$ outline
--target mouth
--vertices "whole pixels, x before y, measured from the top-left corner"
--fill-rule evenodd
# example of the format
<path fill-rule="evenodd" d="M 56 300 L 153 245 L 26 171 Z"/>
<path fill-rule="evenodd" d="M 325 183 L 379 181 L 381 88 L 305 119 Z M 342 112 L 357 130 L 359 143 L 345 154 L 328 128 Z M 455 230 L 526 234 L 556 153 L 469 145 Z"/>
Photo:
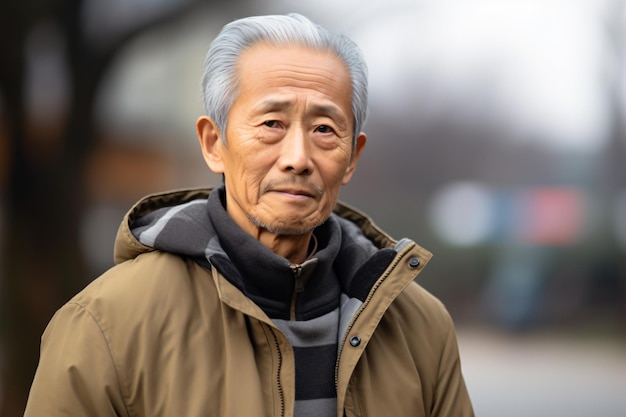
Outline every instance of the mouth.
<path fill-rule="evenodd" d="M 305 199 L 309 198 L 316 199 L 322 196 L 323 192 L 321 188 L 317 186 L 311 185 L 304 186 L 298 185 L 277 185 L 272 186 L 268 186 L 265 191 L 271 193 L 275 193 L 280 194 L 287 197 L 301 199 Z"/>
<path fill-rule="evenodd" d="M 277 188 L 275 189 L 267 190 L 270 192 L 277 193 L 285 196 L 299 198 L 313 198 L 316 196 L 310 191 L 305 189 L 285 188 Z"/>

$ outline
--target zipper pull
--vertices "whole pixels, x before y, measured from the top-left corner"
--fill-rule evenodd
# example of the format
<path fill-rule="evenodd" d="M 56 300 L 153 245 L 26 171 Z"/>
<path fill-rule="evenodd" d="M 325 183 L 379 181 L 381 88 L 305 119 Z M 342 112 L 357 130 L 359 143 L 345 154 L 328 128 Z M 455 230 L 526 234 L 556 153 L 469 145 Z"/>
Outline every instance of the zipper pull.
<path fill-rule="evenodd" d="M 301 293 L 304 289 L 304 280 L 302 277 L 302 273 L 303 269 L 302 265 L 292 265 L 290 266 L 294 275 L 295 283 L 295 291 L 299 293 Z"/>

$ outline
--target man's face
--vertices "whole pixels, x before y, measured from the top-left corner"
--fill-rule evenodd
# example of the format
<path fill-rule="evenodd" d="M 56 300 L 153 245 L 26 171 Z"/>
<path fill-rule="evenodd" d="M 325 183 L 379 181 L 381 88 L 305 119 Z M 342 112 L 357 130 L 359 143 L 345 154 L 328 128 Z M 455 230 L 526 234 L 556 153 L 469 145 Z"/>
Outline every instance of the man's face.
<path fill-rule="evenodd" d="M 266 44 L 257 44 L 248 49 L 240 58 L 238 69 L 240 91 L 230 110 L 226 132 L 226 146 L 221 140 L 215 143 L 209 166 L 216 172 L 225 174 L 228 213 L 243 229 L 256 236 L 264 230 L 279 235 L 294 235 L 305 234 L 326 220 L 337 202 L 340 186 L 349 182 L 365 142 L 365 134 L 358 135 L 356 147 L 352 150 L 353 118 L 351 107 L 351 82 L 348 70 L 341 60 L 330 52 L 318 51 L 298 46 L 273 46 Z"/>

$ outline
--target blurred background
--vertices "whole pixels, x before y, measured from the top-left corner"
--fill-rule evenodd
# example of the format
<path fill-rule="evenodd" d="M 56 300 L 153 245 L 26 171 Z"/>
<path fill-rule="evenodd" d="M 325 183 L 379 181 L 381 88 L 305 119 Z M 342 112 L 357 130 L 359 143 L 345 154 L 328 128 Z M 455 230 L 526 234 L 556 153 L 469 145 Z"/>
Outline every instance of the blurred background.
<path fill-rule="evenodd" d="M 367 123 L 368 145 L 353 181 L 343 189 L 342 199 L 368 213 L 394 237 L 410 237 L 436 254 L 419 282 L 446 303 L 456 323 L 465 377 L 478 417 L 626 416 L 626 0 L 429 0 L 343 1 L 231 0 L 2 0 L 0 7 L 0 403 L 1 416 L 21 416 L 38 357 L 39 338 L 52 313 L 86 284 L 112 265 L 112 246 L 121 217 L 142 195 L 173 188 L 217 185 L 221 181 L 204 166 L 195 135 L 195 119 L 203 113 L 199 85 L 207 45 L 225 23 L 246 15 L 299 12 L 334 31 L 346 33 L 361 46 L 370 66 L 370 116 Z"/>

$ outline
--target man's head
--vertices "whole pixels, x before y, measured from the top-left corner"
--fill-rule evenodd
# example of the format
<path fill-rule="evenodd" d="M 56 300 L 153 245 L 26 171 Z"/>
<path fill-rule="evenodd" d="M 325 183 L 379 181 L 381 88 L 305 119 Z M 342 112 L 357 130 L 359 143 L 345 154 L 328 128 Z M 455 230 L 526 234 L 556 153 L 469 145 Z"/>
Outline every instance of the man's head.
<path fill-rule="evenodd" d="M 226 25 L 212 42 L 207 53 L 202 84 L 205 111 L 215 122 L 220 131 L 224 134 L 231 105 L 238 95 L 239 80 L 237 66 L 241 54 L 252 45 L 263 42 L 275 45 L 297 45 L 306 46 L 312 49 L 330 51 L 344 62 L 351 76 L 352 94 L 352 109 L 354 120 L 353 141 L 362 130 L 367 116 L 368 106 L 368 72 L 367 65 L 358 46 L 346 36 L 332 33 L 299 14 L 256 16 L 237 20 Z"/>
<path fill-rule="evenodd" d="M 305 236 L 328 218 L 337 201 L 340 187 L 350 181 L 366 141 L 365 134 L 354 128 L 365 116 L 365 106 L 358 104 L 359 117 L 354 115 L 354 97 L 366 101 L 366 76 L 364 64 L 360 68 L 362 79 L 355 83 L 350 67 L 337 51 L 327 45 L 351 45 L 350 57 L 361 57 L 355 45 L 344 38 L 335 38 L 301 16 L 250 18 L 227 25 L 223 31 L 232 34 L 227 41 L 219 36 L 209 49 L 208 68 L 220 67 L 217 56 L 229 56 L 231 70 L 220 76 L 209 72 L 205 79 L 205 91 L 211 91 L 207 100 L 208 115 L 198 118 L 197 129 L 204 157 L 211 170 L 225 176 L 227 212 L 239 226 L 262 241 L 264 236 Z M 216 93 L 212 82 L 220 85 L 221 96 Z M 360 86 L 359 94 L 354 94 L 355 84 Z"/>

